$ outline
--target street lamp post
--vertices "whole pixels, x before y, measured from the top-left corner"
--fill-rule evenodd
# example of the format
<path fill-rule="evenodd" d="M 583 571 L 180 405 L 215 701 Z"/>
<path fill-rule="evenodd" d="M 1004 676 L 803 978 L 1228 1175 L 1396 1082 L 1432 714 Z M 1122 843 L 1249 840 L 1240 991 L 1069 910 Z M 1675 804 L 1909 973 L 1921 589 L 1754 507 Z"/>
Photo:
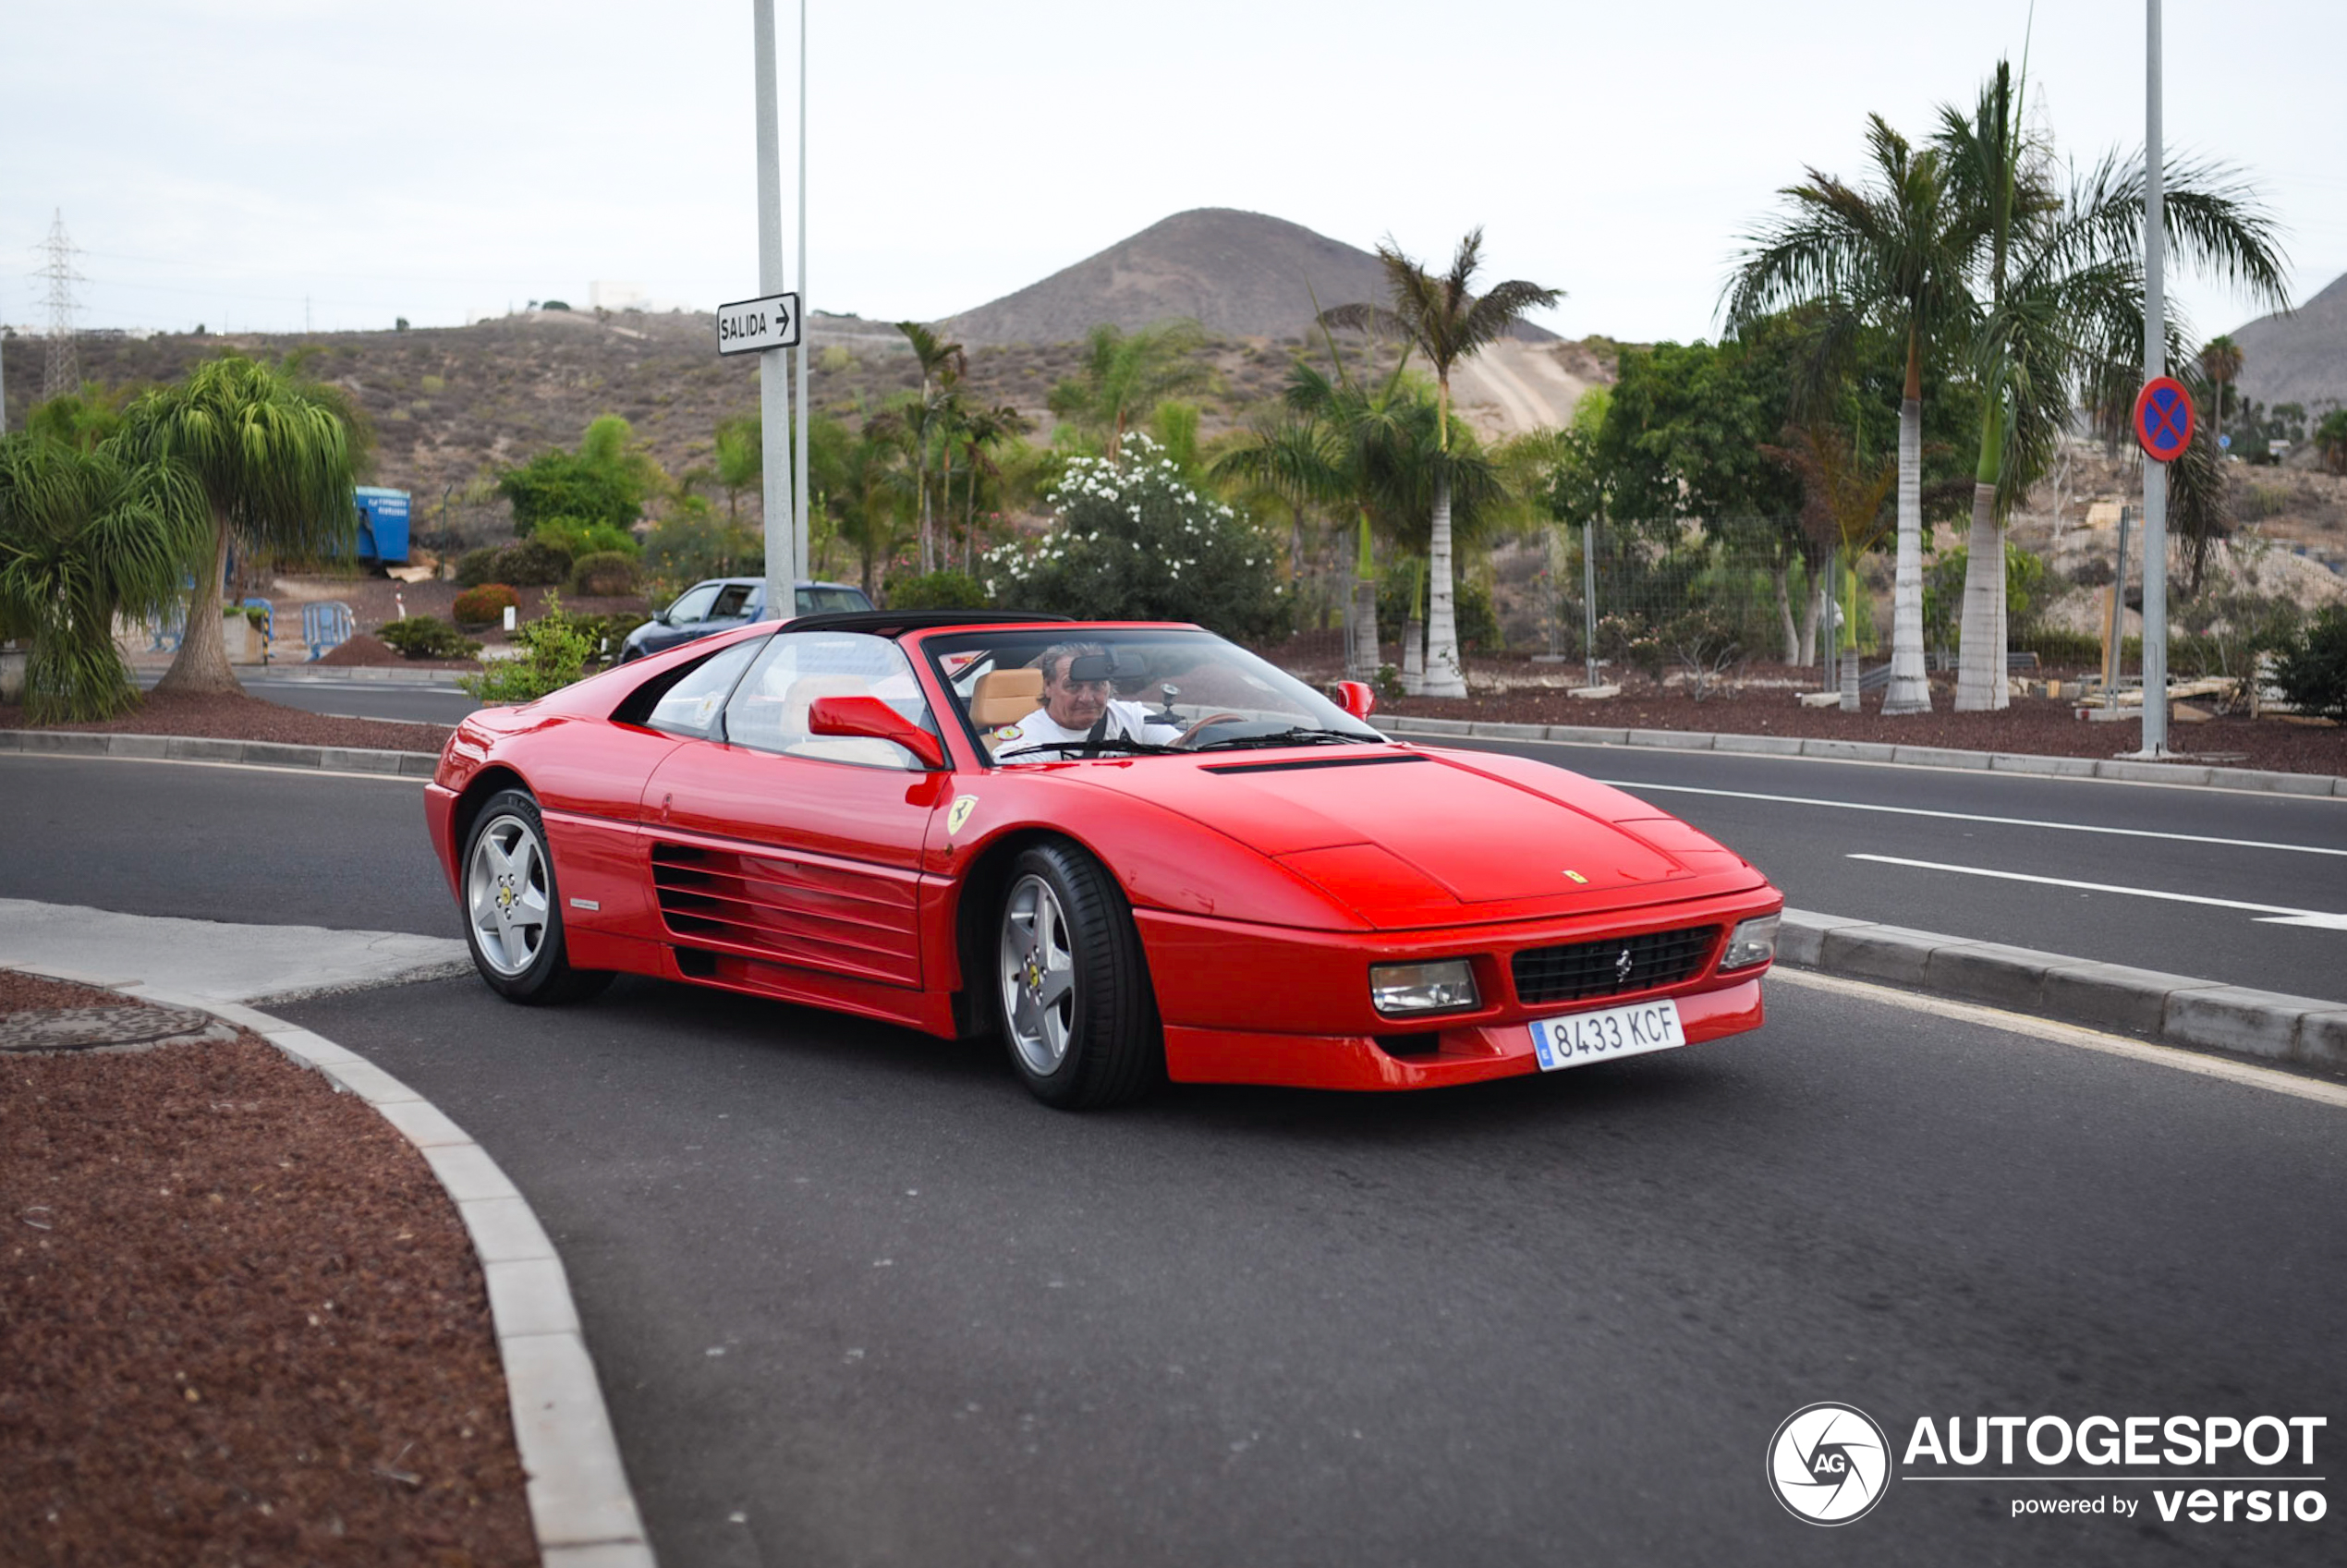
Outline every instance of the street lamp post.
<path fill-rule="evenodd" d="M 762 435 L 762 490 L 767 614 L 786 619 L 795 613 L 797 570 L 803 549 L 794 508 L 795 489 L 791 434 L 790 348 L 778 346 L 759 353 Z M 773 0 L 753 0 L 754 24 L 760 274 L 760 294 L 771 297 L 784 293 L 779 158 Z"/>

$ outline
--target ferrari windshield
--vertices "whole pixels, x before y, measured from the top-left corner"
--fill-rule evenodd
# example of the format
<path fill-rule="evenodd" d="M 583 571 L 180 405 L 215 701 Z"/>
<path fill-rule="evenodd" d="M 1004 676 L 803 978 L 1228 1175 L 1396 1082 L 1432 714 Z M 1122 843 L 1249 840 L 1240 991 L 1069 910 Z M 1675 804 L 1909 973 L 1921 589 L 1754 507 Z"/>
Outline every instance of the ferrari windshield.
<path fill-rule="evenodd" d="M 1298 680 L 1241 648 L 1205 631 L 1051 625 L 930 636 L 921 644 L 971 729 L 994 761 L 1010 764 L 1058 761 L 1075 758 L 1305 746 L 1384 744 L 1385 737 Z"/>

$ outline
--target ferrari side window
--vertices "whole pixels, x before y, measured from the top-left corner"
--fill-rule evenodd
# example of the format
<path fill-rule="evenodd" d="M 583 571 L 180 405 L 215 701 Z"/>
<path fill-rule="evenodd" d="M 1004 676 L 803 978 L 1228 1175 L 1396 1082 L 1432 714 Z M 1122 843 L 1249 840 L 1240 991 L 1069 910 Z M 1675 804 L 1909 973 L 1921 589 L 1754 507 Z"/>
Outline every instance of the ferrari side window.
<path fill-rule="evenodd" d="M 727 696 L 761 645 L 757 640 L 734 645 L 715 654 L 680 678 L 662 695 L 644 722 L 651 728 L 690 738 L 711 738 Z"/>
<path fill-rule="evenodd" d="M 884 700 L 915 723 L 934 730 L 909 661 L 893 640 L 872 636 L 833 632 L 784 633 L 770 638 L 767 649 L 736 690 L 725 711 L 725 737 L 730 744 L 793 756 L 894 769 L 919 767 L 915 755 L 894 742 L 875 737 L 815 735 L 810 728 L 811 705 L 825 697 L 869 696 Z"/>

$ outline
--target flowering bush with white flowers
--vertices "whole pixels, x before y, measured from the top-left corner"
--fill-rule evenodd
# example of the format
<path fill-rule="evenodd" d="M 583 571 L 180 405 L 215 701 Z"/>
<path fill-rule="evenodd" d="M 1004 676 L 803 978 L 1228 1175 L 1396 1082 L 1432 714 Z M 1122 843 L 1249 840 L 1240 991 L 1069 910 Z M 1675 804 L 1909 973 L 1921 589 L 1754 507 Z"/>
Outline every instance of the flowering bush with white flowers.
<path fill-rule="evenodd" d="M 986 553 L 979 571 L 990 591 L 1003 608 L 1061 613 L 1080 618 L 1191 621 L 1239 640 L 1260 641 L 1284 635 L 1291 624 L 1291 598 L 1280 579 L 1278 548 L 1245 517 L 1191 487 L 1158 444 L 1137 432 L 1125 436 L 1122 467 L 1091 457 L 1072 459 L 1048 498 L 1057 513 L 1053 528 L 1039 540 L 1011 542 Z"/>

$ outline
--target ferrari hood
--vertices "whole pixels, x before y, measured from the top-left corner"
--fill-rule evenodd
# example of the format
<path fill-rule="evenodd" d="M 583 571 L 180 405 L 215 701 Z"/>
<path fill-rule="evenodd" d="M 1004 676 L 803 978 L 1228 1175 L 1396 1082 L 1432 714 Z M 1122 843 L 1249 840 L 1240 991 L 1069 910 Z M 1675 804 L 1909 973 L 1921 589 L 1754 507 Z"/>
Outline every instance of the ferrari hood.
<path fill-rule="evenodd" d="M 1394 928 L 1580 912 L 1692 897 L 1755 885 L 1761 879 L 1740 859 L 1696 831 L 1630 796 L 1550 768 L 1555 785 L 1529 784 L 1474 766 L 1469 759 L 1416 749 L 1330 750 L 1069 771 L 1086 784 L 1139 795 L 1238 840 L 1315 884 L 1375 927 Z"/>

